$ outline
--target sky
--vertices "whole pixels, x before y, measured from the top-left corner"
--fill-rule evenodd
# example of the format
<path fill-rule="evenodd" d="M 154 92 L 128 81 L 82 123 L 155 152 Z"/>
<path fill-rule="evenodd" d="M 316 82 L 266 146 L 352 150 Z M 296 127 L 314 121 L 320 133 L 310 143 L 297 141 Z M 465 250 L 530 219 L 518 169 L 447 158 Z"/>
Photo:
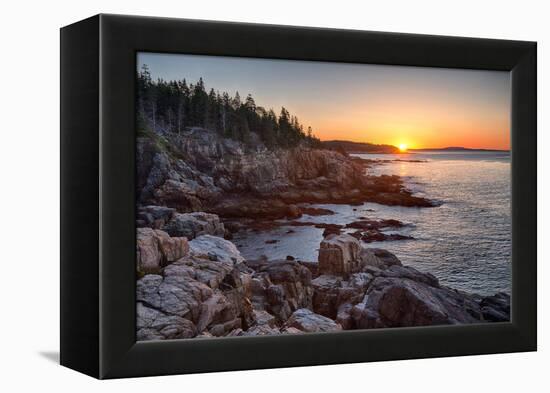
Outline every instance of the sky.
<path fill-rule="evenodd" d="M 433 148 L 453 146 L 510 150 L 510 72 L 342 63 L 173 54 L 138 53 L 137 62 L 138 69 L 147 64 L 154 79 L 176 80 L 185 79 L 192 84 L 202 77 L 208 90 L 212 88 L 220 92 L 227 92 L 232 96 L 238 91 L 243 100 L 250 92 L 258 106 L 273 108 L 278 114 L 283 106 L 303 124 L 305 129 L 310 125 L 315 135 L 322 140 L 336 139 L 417 148 Z"/>

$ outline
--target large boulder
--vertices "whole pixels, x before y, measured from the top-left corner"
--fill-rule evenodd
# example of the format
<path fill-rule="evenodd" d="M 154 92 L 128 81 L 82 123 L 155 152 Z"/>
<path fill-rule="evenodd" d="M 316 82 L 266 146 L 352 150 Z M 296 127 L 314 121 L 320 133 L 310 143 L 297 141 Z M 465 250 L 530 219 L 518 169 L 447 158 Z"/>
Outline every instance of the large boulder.
<path fill-rule="evenodd" d="M 223 223 L 221 223 L 217 215 L 201 212 L 193 212 L 195 213 L 174 214 L 172 218 L 166 223 L 162 229 L 172 236 L 179 237 L 187 237 L 187 239 L 191 240 L 199 236 L 208 234 L 209 235 L 223 237 L 225 233 L 225 229 Z"/>
<path fill-rule="evenodd" d="M 385 269 L 389 267 L 394 265 L 401 266 L 402 264 L 400 260 L 393 254 L 388 251 L 383 249 L 371 248 L 363 248 L 360 252 L 359 257 L 364 265 L 369 266 Z"/>
<path fill-rule="evenodd" d="M 285 324 L 285 328 L 294 328 L 304 332 L 311 332 L 315 333 L 322 332 L 330 332 L 341 331 L 342 329 L 341 325 L 331 319 L 315 313 L 308 309 L 302 308 L 295 311 L 287 321 Z"/>
<path fill-rule="evenodd" d="M 483 298 L 480 303 L 481 309 L 482 314 L 484 319 L 491 322 L 505 322 L 510 321 L 510 295 L 503 293 L 497 293 L 497 294 Z"/>
<path fill-rule="evenodd" d="M 146 275 L 137 281 L 136 288 L 136 296 L 137 300 L 166 314 L 179 316 L 190 320 L 197 323 L 202 312 L 202 304 L 213 295 L 213 290 L 206 285 L 196 280 L 189 275 L 190 272 L 174 274 L 174 269 L 164 273 L 166 273 L 164 277 L 159 275 Z"/>
<path fill-rule="evenodd" d="M 376 276 L 385 277 L 389 277 L 406 278 L 419 283 L 422 283 L 428 286 L 439 288 L 440 286 L 438 279 L 430 273 L 421 272 L 414 268 L 409 266 L 396 265 L 392 265 L 387 268 L 381 271 L 375 271 L 373 274 Z"/>
<path fill-rule="evenodd" d="M 185 237 L 170 237 L 167 233 L 160 230 L 156 230 L 149 228 L 137 228 L 136 248 L 137 258 L 137 268 L 139 272 L 146 273 L 154 273 L 158 272 L 160 268 L 185 256 L 189 250 L 189 245 Z"/>
<path fill-rule="evenodd" d="M 244 259 L 235 245 L 229 241 L 222 238 L 210 235 L 202 235 L 189 242 L 191 256 L 192 255 L 200 257 L 214 261 L 229 262 L 236 264 L 244 261 Z"/>
<path fill-rule="evenodd" d="M 361 262 L 359 257 L 361 246 L 357 239 L 347 234 L 342 234 L 338 235 L 334 234 L 328 236 L 321 242 L 319 252 L 319 273 L 331 275 L 347 275 L 351 273 L 360 271 L 361 267 Z"/>
<path fill-rule="evenodd" d="M 397 277 L 376 277 L 370 285 L 362 302 L 354 306 L 352 313 L 357 328 L 397 327 L 475 323 L 483 320 L 479 304 L 471 297 L 463 293 L 446 288 L 432 286 L 420 281 L 415 281 L 409 278 Z"/>
<path fill-rule="evenodd" d="M 137 320 L 136 318 L 137 340 L 139 341 L 189 338 L 193 337 L 197 334 L 197 330 L 192 321 L 178 316 L 165 314 L 155 309 L 146 306 L 142 303 L 138 301 L 136 310 Z"/>

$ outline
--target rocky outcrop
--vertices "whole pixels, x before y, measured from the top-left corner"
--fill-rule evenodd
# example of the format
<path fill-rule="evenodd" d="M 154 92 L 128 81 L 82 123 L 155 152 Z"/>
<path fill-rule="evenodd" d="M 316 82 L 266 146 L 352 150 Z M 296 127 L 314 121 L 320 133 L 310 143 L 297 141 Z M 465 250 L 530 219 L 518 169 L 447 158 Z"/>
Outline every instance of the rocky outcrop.
<path fill-rule="evenodd" d="M 403 265 L 395 255 L 381 249 L 362 248 L 355 237 L 347 235 L 331 235 L 321 243 L 319 263 L 299 262 L 293 259 L 245 261 L 235 246 L 224 238 L 203 234 L 188 242 L 184 237 L 171 237 L 165 232 L 149 228 L 138 228 L 138 266 L 142 276 L 136 283 L 137 313 L 137 336 L 139 340 L 154 340 L 199 337 L 250 336 L 315 332 L 333 332 L 342 330 L 508 321 L 510 314 L 510 297 L 501 293 L 487 297 L 468 294 L 442 286 L 434 275 Z M 153 265 L 155 269 L 143 269 Z"/>
<path fill-rule="evenodd" d="M 319 223 L 307 221 L 299 221 L 281 222 L 278 224 L 272 224 L 272 227 L 279 225 L 292 226 L 309 226 L 317 228 L 324 229 L 323 234 L 325 238 L 331 235 L 340 235 L 344 230 L 348 230 L 354 228 L 360 228 L 348 234 L 365 243 L 384 241 L 409 240 L 414 240 L 414 237 L 393 233 L 385 233 L 381 231 L 386 228 L 400 228 L 406 225 L 396 220 L 363 220 L 350 223 L 345 225 L 330 223 Z M 257 226 L 249 225 L 249 227 L 259 227 Z"/>
<path fill-rule="evenodd" d="M 322 275 L 312 280 L 312 285 L 314 290 L 313 303 L 313 311 L 336 320 L 340 307 L 346 303 L 353 304 L 357 303 L 362 300 L 367 287 L 373 278 L 371 274 L 364 272 L 352 274 L 347 280 L 340 276 L 326 275 Z"/>
<path fill-rule="evenodd" d="M 347 228 L 352 228 L 364 230 L 377 230 L 385 228 L 400 228 L 406 225 L 402 222 L 397 220 L 392 219 L 378 220 L 374 220 L 362 219 L 364 220 L 355 221 L 350 223 L 345 226 Z"/>
<path fill-rule="evenodd" d="M 346 329 L 454 324 L 505 321 L 509 320 L 509 296 L 501 293 L 493 296 L 482 298 L 441 286 L 436 277 L 429 273 L 423 273 L 411 267 L 405 266 L 392 254 L 385 250 L 364 248 L 355 254 L 357 244 L 347 235 L 331 236 L 325 248 L 337 250 L 329 253 L 331 263 L 326 265 L 329 269 L 322 269 L 319 263 L 320 275 L 311 281 L 314 289 L 313 304 L 313 311 L 337 321 Z"/>
<path fill-rule="evenodd" d="M 313 289 L 311 285 L 311 271 L 298 262 L 290 260 L 282 260 L 274 261 L 260 260 L 258 261 L 246 261 L 246 265 L 255 272 L 251 281 L 252 303 L 255 309 L 265 310 L 276 317 L 279 322 L 286 321 L 294 311 L 300 308 L 312 308 Z"/>
<path fill-rule="evenodd" d="M 137 281 L 136 294 L 138 303 L 137 317 L 144 322 L 139 324 L 138 333 L 139 337 L 174 338 L 182 335 L 193 336 L 205 331 L 214 336 L 225 335 L 237 328 L 246 328 L 254 322 L 254 315 L 249 299 L 250 270 L 241 265 L 242 258 L 232 243 L 220 238 L 207 235 L 194 239 L 190 244 L 190 253 L 163 268 L 159 274 L 147 274 Z M 153 319 L 160 319 L 158 323 L 148 323 Z M 179 318 L 183 318 L 187 322 L 182 322 Z"/>
<path fill-rule="evenodd" d="M 415 240 L 414 237 L 398 234 L 393 233 L 389 234 L 384 233 L 377 230 L 371 230 L 367 231 L 356 231 L 350 235 L 366 243 L 388 241 L 411 240 Z"/>
<path fill-rule="evenodd" d="M 167 233 L 160 230 L 156 230 L 149 228 L 138 228 L 136 242 L 137 266 L 138 271 L 144 273 L 156 272 L 162 267 L 184 256 L 189 251 L 189 246 L 186 237 L 170 237 Z"/>
<path fill-rule="evenodd" d="M 361 267 L 361 261 L 359 257 L 361 246 L 357 239 L 347 234 L 337 235 L 328 235 L 321 243 L 319 251 L 319 274 L 347 275 L 351 273 L 359 271 Z"/>
<path fill-rule="evenodd" d="M 253 195 L 233 195 L 228 196 L 209 209 L 225 218 L 246 218 L 266 220 L 273 220 L 283 218 L 299 218 L 302 214 L 301 210 L 294 204 L 290 204 L 286 203 L 275 196 L 269 195 L 265 197 Z"/>
<path fill-rule="evenodd" d="M 165 314 L 153 308 L 147 307 L 140 302 L 137 302 L 137 317 L 136 321 L 137 333 L 137 341 L 172 339 L 190 338 L 195 336 L 197 331 L 195 325 L 189 320 L 178 316 Z"/>
<path fill-rule="evenodd" d="M 357 230 L 349 234 L 350 235 L 366 243 L 386 241 L 409 240 L 414 240 L 414 238 L 410 236 L 394 233 L 385 233 L 381 231 L 388 228 L 394 229 L 403 227 L 406 225 L 400 221 L 392 219 L 382 220 L 375 220 L 363 219 L 361 220 L 352 222 L 345 225 L 345 229 L 355 229 Z"/>
<path fill-rule="evenodd" d="M 222 237 L 226 235 L 226 231 L 224 225 L 217 215 L 203 212 L 183 213 L 178 213 L 176 209 L 163 206 L 148 205 L 139 207 L 137 217 L 137 227 L 149 227 L 155 229 L 160 229 L 167 233 L 173 237 L 186 237 L 189 241 L 199 236 L 207 234 Z"/>
<path fill-rule="evenodd" d="M 479 303 L 465 294 L 446 288 L 432 286 L 420 281 L 414 281 L 406 276 L 388 277 L 381 276 L 375 278 L 366 293 L 364 300 L 353 307 L 352 313 L 356 328 L 397 327 L 473 323 L 483 321 Z"/>
<path fill-rule="evenodd" d="M 153 135 L 137 138 L 138 194 L 140 205 L 152 204 L 176 209 L 180 212 L 205 211 L 218 214 L 225 218 L 269 218 L 298 217 L 302 214 L 326 214 L 330 212 L 316 210 L 302 211 L 297 205 L 303 203 L 345 203 L 356 204 L 369 201 L 393 205 L 416 206 L 433 206 L 433 202 L 415 196 L 403 186 L 401 179 L 396 176 L 366 176 L 364 165 L 339 152 L 302 146 L 290 149 L 268 150 L 261 143 L 252 148 L 204 129 L 194 128 L 176 134 Z M 139 217 L 140 221 L 148 222 L 150 217 L 145 213 Z"/>

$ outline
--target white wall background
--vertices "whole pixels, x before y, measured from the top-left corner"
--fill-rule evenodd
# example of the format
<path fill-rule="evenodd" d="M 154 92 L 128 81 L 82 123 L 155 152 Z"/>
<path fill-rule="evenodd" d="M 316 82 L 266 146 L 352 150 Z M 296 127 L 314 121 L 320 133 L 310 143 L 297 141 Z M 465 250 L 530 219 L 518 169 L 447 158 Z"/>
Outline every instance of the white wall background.
<path fill-rule="evenodd" d="M 57 365 L 54 361 L 58 347 L 59 223 L 59 28 L 99 12 L 372 30 L 526 40 L 536 40 L 539 44 L 539 201 L 550 199 L 549 182 L 545 179 L 550 163 L 545 147 L 550 147 L 550 137 L 544 131 L 549 109 L 543 96 L 550 90 L 544 68 L 550 61 L 545 45 L 550 43 L 549 12 L 543 1 L 405 1 L 311 1 L 286 0 L 176 1 L 154 0 L 32 1 L 3 2 L 1 14 L 0 107 L 0 233 L 0 261 L 2 268 L 0 280 L 0 390 L 6 392 L 44 390 L 80 392 L 105 391 L 152 391 L 241 392 L 252 391 L 339 392 L 343 391 L 472 392 L 484 391 L 499 392 L 542 391 L 549 386 L 548 313 L 542 313 L 550 292 L 543 282 L 546 271 L 543 261 L 548 261 L 550 253 L 543 243 L 548 235 L 549 207 L 539 202 L 539 280 L 539 353 L 533 353 L 390 362 L 136 379 L 99 382 Z"/>

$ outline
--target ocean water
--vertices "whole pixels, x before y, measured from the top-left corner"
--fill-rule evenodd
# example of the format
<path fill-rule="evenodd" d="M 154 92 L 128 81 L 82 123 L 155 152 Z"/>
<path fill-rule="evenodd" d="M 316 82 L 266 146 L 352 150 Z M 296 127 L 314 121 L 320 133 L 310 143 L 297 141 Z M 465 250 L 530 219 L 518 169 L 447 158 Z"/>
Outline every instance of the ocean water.
<path fill-rule="evenodd" d="M 394 174 L 402 177 L 407 187 L 417 195 L 439 201 L 441 206 L 430 208 L 418 208 L 387 206 L 371 203 L 356 206 L 327 204 L 313 206 L 328 208 L 337 214 L 315 217 L 304 215 L 300 221 L 346 224 L 364 217 L 371 219 L 395 219 L 405 222 L 407 226 L 387 233 L 397 233 L 413 236 L 416 240 L 409 240 L 363 243 L 365 247 L 384 248 L 394 253 L 405 264 L 435 275 L 441 283 L 458 289 L 483 295 L 489 295 L 499 291 L 511 293 L 511 170 L 509 153 L 499 152 L 418 152 L 398 155 L 356 154 L 361 158 L 385 160 L 382 164 L 376 165 L 367 170 L 371 174 Z M 270 259 L 285 258 L 288 254 L 302 260 L 316 261 L 323 230 L 312 227 L 293 227 L 284 225 L 285 220 L 281 220 L 282 226 L 271 230 L 257 231 L 248 230 L 237 233 L 234 241 L 245 258 L 252 259 L 265 255 Z M 273 244 L 265 243 L 275 240 Z"/>

